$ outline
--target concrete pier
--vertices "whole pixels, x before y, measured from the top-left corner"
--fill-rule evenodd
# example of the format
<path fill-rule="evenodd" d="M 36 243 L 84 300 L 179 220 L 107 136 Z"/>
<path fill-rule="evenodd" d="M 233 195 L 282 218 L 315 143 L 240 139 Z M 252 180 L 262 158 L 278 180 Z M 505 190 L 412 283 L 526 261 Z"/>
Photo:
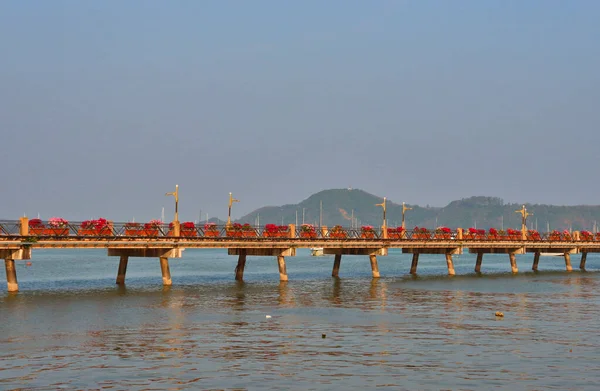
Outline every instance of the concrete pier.
<path fill-rule="evenodd" d="M 410 273 L 411 274 L 415 275 L 417 274 L 417 270 L 419 258 L 419 253 L 413 253 L 412 258 Z"/>
<path fill-rule="evenodd" d="M 288 277 L 286 267 L 285 261 L 285 257 L 282 255 L 278 255 L 280 256 L 277 256 L 278 267 L 279 269 L 280 281 L 288 281 Z"/>
<path fill-rule="evenodd" d="M 584 271 L 585 269 L 587 257 L 587 252 L 582 252 L 580 264 L 579 268 Z"/>
<path fill-rule="evenodd" d="M 369 256 L 371 265 L 372 273 L 372 277 L 374 278 L 378 278 L 380 277 L 380 273 L 378 267 L 377 259 L 376 255 L 372 254 L 370 255 Z"/>
<path fill-rule="evenodd" d="M 15 267 L 15 263 L 13 259 L 5 259 L 5 266 L 8 292 L 18 292 L 19 289 L 18 286 L 16 271 Z"/>
<path fill-rule="evenodd" d="M 534 271 L 538 271 L 538 266 L 540 258 L 540 252 L 535 252 L 534 255 L 534 259 L 532 267 L 533 272 Z"/>
<path fill-rule="evenodd" d="M 163 284 L 165 286 L 171 286 L 172 284 L 171 276 L 170 271 L 168 260 L 168 258 L 164 257 L 159 257 L 161 269 Z"/>
<path fill-rule="evenodd" d="M 565 251 L 564 255 L 566 271 L 572 271 L 571 259 L 570 258 L 570 253 L 566 252 Z"/>
<path fill-rule="evenodd" d="M 512 273 L 518 273 L 518 268 L 516 260 L 516 254 L 515 252 L 511 252 L 510 254 L 509 252 L 509 256 L 511 268 Z"/>
<path fill-rule="evenodd" d="M 332 277 L 339 277 L 339 272 L 341 263 L 342 255 L 343 254 L 335 254 L 335 255 L 332 273 Z"/>
<path fill-rule="evenodd" d="M 445 254 L 447 265 L 448 271 L 448 275 L 452 275 L 451 276 L 455 275 L 455 272 L 453 263 L 452 254 L 451 253 L 447 253 Z"/>
<path fill-rule="evenodd" d="M 122 285 L 125 284 L 126 273 L 127 269 L 128 261 L 129 257 L 126 255 L 121 255 L 120 258 L 119 266 L 116 280 L 116 284 Z"/>
<path fill-rule="evenodd" d="M 476 273 L 480 273 L 481 272 L 481 268 L 483 257 L 483 252 L 477 252 L 477 256 L 475 268 L 474 270 Z"/>

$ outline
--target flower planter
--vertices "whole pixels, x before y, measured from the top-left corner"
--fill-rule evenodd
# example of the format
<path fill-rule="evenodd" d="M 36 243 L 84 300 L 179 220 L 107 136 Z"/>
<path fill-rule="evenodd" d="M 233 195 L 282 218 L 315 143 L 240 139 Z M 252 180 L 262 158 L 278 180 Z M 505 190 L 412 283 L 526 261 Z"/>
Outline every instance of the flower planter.
<path fill-rule="evenodd" d="M 111 236 L 112 232 L 110 228 L 106 227 L 104 228 L 97 229 L 93 228 L 89 229 L 90 228 L 82 228 L 78 230 L 78 235 L 81 236 Z"/>
<path fill-rule="evenodd" d="M 44 235 L 44 230 L 47 228 L 43 227 L 29 227 L 29 235 Z"/>
<path fill-rule="evenodd" d="M 181 230 L 180 232 L 180 236 L 183 237 L 195 237 L 197 236 L 197 232 L 194 230 Z"/>
<path fill-rule="evenodd" d="M 390 239 L 401 239 L 401 233 L 396 232 L 392 232 L 387 234 L 389 240 Z"/>
<path fill-rule="evenodd" d="M 257 235 L 255 231 L 242 231 L 242 236 L 245 237 L 256 237 Z"/>
<path fill-rule="evenodd" d="M 347 233 L 345 232 L 330 232 L 329 236 L 330 238 L 341 239 L 347 238 Z"/>
<path fill-rule="evenodd" d="M 69 228 L 63 228 L 48 228 L 44 229 L 43 234 L 43 235 L 52 236 L 68 236 L 69 234 Z"/>
<path fill-rule="evenodd" d="M 144 229 L 138 229 L 132 228 L 134 229 L 125 229 L 125 236 L 143 236 L 144 234 Z"/>
<path fill-rule="evenodd" d="M 316 232 L 300 232 L 300 238 L 316 238 L 317 236 Z"/>
<path fill-rule="evenodd" d="M 151 237 L 157 237 L 159 233 L 159 232 L 158 228 L 150 228 L 148 229 L 144 229 L 143 232 L 142 236 Z"/>
<path fill-rule="evenodd" d="M 439 239 L 448 240 L 451 238 L 451 234 L 447 233 L 436 233 L 435 235 L 435 239 Z"/>
<path fill-rule="evenodd" d="M 204 237 L 219 237 L 219 231 L 215 230 L 208 230 L 204 232 Z"/>
<path fill-rule="evenodd" d="M 361 238 L 366 239 L 371 239 L 375 238 L 375 233 L 373 232 L 365 232 L 361 233 Z"/>
<path fill-rule="evenodd" d="M 226 236 L 229 237 L 242 237 L 242 232 L 240 231 L 233 231 L 227 230 L 226 232 Z"/>

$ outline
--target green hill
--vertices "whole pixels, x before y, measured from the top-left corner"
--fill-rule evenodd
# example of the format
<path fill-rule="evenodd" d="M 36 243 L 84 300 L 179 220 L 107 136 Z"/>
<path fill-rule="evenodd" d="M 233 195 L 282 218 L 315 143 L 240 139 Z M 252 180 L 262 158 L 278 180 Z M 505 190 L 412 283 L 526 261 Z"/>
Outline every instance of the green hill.
<path fill-rule="evenodd" d="M 374 205 L 381 203 L 383 198 L 358 189 L 330 189 L 314 194 L 299 203 L 279 206 L 269 206 L 258 209 L 240 218 L 237 222 L 263 225 L 267 223 L 288 224 L 304 222 L 319 225 L 321 205 L 322 205 L 322 224 L 328 226 L 338 225 L 351 226 L 369 225 L 380 226 L 382 222 L 382 208 Z M 521 218 L 515 211 L 521 208 L 522 204 L 505 204 L 501 198 L 477 196 L 450 202 L 446 207 L 424 207 L 416 205 L 406 205 L 414 209 L 406 211 L 406 228 L 421 226 L 431 228 L 438 226 L 459 227 L 474 227 L 487 229 L 491 227 L 520 228 Z M 600 221 L 600 206 L 558 206 L 526 203 L 527 211 L 534 214 L 528 218 L 528 227 L 545 231 L 548 225 L 553 229 L 593 230 L 596 221 Z M 401 225 L 402 205 L 387 199 L 387 216 L 388 226 L 397 226 Z"/>

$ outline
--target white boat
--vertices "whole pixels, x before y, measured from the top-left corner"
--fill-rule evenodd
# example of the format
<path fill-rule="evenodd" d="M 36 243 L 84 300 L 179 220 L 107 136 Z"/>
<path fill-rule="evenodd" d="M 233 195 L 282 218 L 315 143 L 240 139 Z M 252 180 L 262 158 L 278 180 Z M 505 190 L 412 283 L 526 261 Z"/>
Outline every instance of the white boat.
<path fill-rule="evenodd" d="M 543 252 L 540 252 L 540 256 L 562 256 L 565 254 L 561 252 L 559 253 Z"/>
<path fill-rule="evenodd" d="M 311 256 L 322 256 L 324 255 L 324 251 L 322 247 L 313 247 L 315 248 L 310 248 L 311 254 Z"/>

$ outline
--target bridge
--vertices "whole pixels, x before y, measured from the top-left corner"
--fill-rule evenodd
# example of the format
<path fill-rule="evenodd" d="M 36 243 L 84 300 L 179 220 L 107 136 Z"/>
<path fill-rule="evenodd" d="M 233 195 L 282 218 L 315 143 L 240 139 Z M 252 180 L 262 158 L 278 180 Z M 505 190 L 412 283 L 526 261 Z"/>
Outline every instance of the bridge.
<path fill-rule="evenodd" d="M 563 254 L 567 271 L 572 271 L 571 254 L 581 254 L 580 269 L 584 270 L 588 253 L 600 252 L 600 234 L 592 234 L 586 231 L 540 233 L 527 229 L 523 223 L 521 230 L 489 231 L 457 228 L 453 230 L 447 228 L 430 231 L 426 229 L 382 228 L 315 227 L 308 225 L 297 227 L 293 224 L 282 226 L 268 224 L 263 227 L 237 224 L 216 225 L 212 224 L 198 225 L 191 223 L 180 223 L 176 221 L 168 225 L 157 222 L 143 223 L 116 223 L 102 219 L 82 222 L 44 221 L 24 217 L 14 221 L 0 221 L 0 255 L 5 261 L 8 292 L 19 291 L 14 260 L 29 260 L 34 249 L 106 249 L 108 256 L 120 257 L 115 283 L 124 285 L 129 257 L 153 257 L 159 259 L 164 285 L 172 285 L 168 258 L 181 258 L 185 248 L 219 248 L 228 249 L 228 254 L 238 257 L 234 279 L 242 281 L 247 256 L 276 256 L 281 281 L 288 281 L 285 258 L 296 255 L 297 248 L 323 248 L 324 254 L 334 255 L 332 277 L 339 277 L 342 255 L 361 255 L 369 257 L 373 277 L 377 279 L 380 275 L 376 256 L 386 256 L 391 248 L 412 254 L 410 273 L 416 275 L 420 254 L 444 254 L 449 275 L 455 274 L 452 256 L 467 251 L 477 254 L 474 271 L 480 274 L 484 254 L 497 253 L 507 254 L 512 273 L 518 273 L 516 254 L 534 253 L 532 270 L 537 270 L 541 253 Z"/>

